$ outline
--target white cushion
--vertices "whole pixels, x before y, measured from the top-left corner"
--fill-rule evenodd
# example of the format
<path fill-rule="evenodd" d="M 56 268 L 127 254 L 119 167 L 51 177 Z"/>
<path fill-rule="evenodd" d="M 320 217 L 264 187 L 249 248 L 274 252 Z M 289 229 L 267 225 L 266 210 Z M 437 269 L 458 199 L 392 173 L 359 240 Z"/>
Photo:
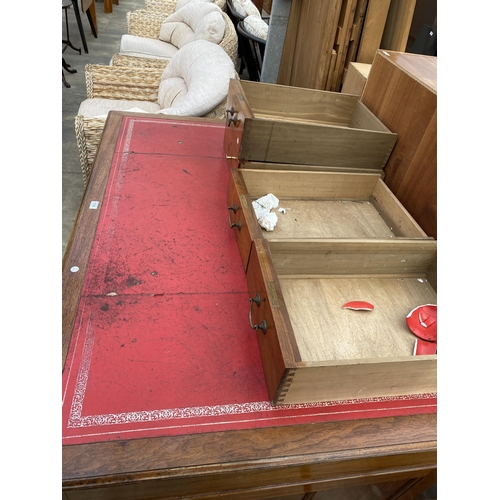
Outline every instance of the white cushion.
<path fill-rule="evenodd" d="M 266 40 L 268 32 L 268 26 L 264 20 L 259 16 L 250 15 L 246 17 L 243 21 L 244 26 L 247 31 L 252 35 L 261 39 Z"/>
<path fill-rule="evenodd" d="M 163 23 L 161 27 L 159 36 L 160 40 L 170 43 L 175 46 L 179 48 L 190 41 L 194 38 L 195 34 L 191 27 L 183 22 L 179 21 L 175 22 Z"/>
<path fill-rule="evenodd" d="M 86 117 L 103 117 L 107 116 L 108 112 L 113 110 L 120 111 L 132 111 L 135 107 L 146 113 L 157 113 L 161 107 L 158 103 L 146 101 L 128 100 L 121 100 L 97 98 L 82 100 L 77 114 Z"/>
<path fill-rule="evenodd" d="M 219 44 L 223 39 L 226 26 L 224 19 L 221 12 L 213 12 L 206 15 L 197 25 L 194 40 L 206 40 L 215 44 Z"/>
<path fill-rule="evenodd" d="M 176 11 L 180 9 L 189 3 L 190 3 L 211 2 L 212 4 L 213 0 L 177 0 L 177 2 L 175 8 Z"/>
<path fill-rule="evenodd" d="M 174 106 L 176 102 L 179 103 L 181 99 L 185 96 L 188 90 L 185 82 L 183 78 L 178 77 L 164 78 L 160 83 L 158 94 L 158 101 L 161 108 L 166 108 Z"/>
<path fill-rule="evenodd" d="M 244 17 L 251 15 L 256 15 L 261 17 L 260 13 L 258 9 L 251 0 L 233 0 L 233 6 L 236 12 L 240 15 Z"/>
<path fill-rule="evenodd" d="M 210 2 L 196 2 L 189 3 L 166 18 L 161 25 L 159 39 L 172 44 L 179 48 L 197 39 L 205 39 L 217 44 L 223 39 L 225 28 L 225 22 L 220 8 L 216 5 Z"/>
<path fill-rule="evenodd" d="M 145 57 L 154 58 L 169 59 L 178 51 L 178 47 L 175 46 L 157 39 L 154 39 L 126 34 L 121 37 L 120 53 L 123 54 L 139 57 Z"/>
<path fill-rule="evenodd" d="M 235 77 L 234 63 L 221 46 L 202 40 L 198 40 L 184 46 L 176 53 L 163 73 L 160 87 L 165 86 L 165 95 L 167 99 L 173 95 L 172 87 L 181 88 L 177 81 L 173 84 L 165 83 L 172 79 L 183 79 L 187 89 L 186 93 L 179 93 L 169 107 L 162 107 L 160 113 L 183 116 L 203 116 L 215 108 L 227 98 L 229 80 Z"/>

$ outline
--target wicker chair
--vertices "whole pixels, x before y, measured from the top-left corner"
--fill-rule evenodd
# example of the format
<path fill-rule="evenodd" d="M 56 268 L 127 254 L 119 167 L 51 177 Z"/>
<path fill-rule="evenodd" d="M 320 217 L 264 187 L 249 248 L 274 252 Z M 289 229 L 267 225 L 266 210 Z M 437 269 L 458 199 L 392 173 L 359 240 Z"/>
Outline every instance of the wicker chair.
<path fill-rule="evenodd" d="M 127 67 L 133 67 L 147 69 L 145 68 L 160 69 L 164 69 L 167 65 L 169 61 L 164 59 L 144 58 L 122 54 L 113 54 L 110 65 L 112 66 Z"/>
<path fill-rule="evenodd" d="M 253 81 L 260 81 L 262 66 L 266 44 L 266 40 L 257 37 L 248 32 L 243 21 L 240 21 L 237 26 L 237 30 L 239 37 L 239 45 L 241 53 L 242 62 L 242 66 L 247 68 L 250 80 Z"/>
<path fill-rule="evenodd" d="M 134 100 L 155 101 L 158 97 L 158 88 L 163 69 L 144 69 L 129 67 L 116 67 L 100 65 L 87 64 L 85 68 L 85 79 L 87 91 L 87 98 L 123 99 Z M 87 117 L 78 114 L 75 119 L 75 131 L 84 183 L 85 186 L 89 177 L 106 118 L 102 117 Z"/>
<path fill-rule="evenodd" d="M 174 12 L 177 4 L 177 0 L 145 0 L 145 4 L 146 10 L 167 16 Z M 218 6 L 224 11 L 226 10 L 226 0 L 214 0 L 213 2 Z"/>
<path fill-rule="evenodd" d="M 130 66 L 111 66 L 88 64 L 85 68 L 85 77 L 88 99 L 97 98 L 127 101 L 145 101 L 153 103 L 158 101 L 158 93 L 160 81 L 164 68 L 142 68 Z M 75 118 L 75 130 L 84 183 L 86 185 L 91 172 L 92 166 L 105 122 L 106 117 L 90 117 L 79 114 Z M 203 116 L 208 118 L 225 119 L 226 115 L 226 101 L 225 100 Z M 168 65 L 169 61 L 163 61 L 164 65 Z M 234 77 L 237 78 L 236 70 Z"/>
<path fill-rule="evenodd" d="M 160 29 L 165 17 L 160 14 L 149 12 L 145 9 L 132 11 L 127 13 L 127 18 L 128 34 L 148 38 L 159 39 Z M 226 13 L 222 13 L 226 26 L 223 38 L 219 44 L 231 58 L 236 68 L 238 56 L 238 37 L 233 23 Z"/>

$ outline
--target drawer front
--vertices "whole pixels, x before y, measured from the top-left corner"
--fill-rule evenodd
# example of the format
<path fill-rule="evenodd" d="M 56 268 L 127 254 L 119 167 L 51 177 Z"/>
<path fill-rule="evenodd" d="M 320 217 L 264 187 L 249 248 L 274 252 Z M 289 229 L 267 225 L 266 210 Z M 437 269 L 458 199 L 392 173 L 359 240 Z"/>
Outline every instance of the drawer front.
<path fill-rule="evenodd" d="M 251 128 L 246 127 L 240 157 L 248 161 L 298 164 L 374 170 L 377 171 L 383 169 L 393 149 L 397 136 L 393 134 L 328 125 L 273 121 L 254 119 Z"/>
<path fill-rule="evenodd" d="M 258 223 L 254 214 L 252 205 L 245 186 L 244 181 L 237 169 L 232 169 L 230 177 L 227 196 L 228 210 L 228 221 L 229 225 L 234 231 L 238 245 L 241 260 L 246 273 L 248 264 L 252 240 L 256 237 L 256 231 L 258 231 Z"/>
<path fill-rule="evenodd" d="M 225 137 L 225 150 L 229 165 L 236 168 L 241 161 L 265 162 L 349 169 L 379 171 L 383 169 L 397 140 L 397 134 L 392 133 L 385 125 L 353 96 L 338 93 L 324 92 L 259 83 L 231 80 L 229 88 Z"/>
<path fill-rule="evenodd" d="M 230 168 L 238 168 L 240 151 L 245 121 L 247 117 L 251 117 L 252 115 L 247 103 L 243 89 L 238 80 L 231 80 L 229 86 L 226 113 L 226 126 L 224 140 L 224 148 L 228 164 Z"/>
<path fill-rule="evenodd" d="M 252 328 L 256 330 L 269 394 L 271 401 L 275 402 L 287 377 L 288 372 L 295 369 L 296 363 L 300 361 L 299 351 L 294 338 L 293 331 L 284 301 L 279 281 L 275 273 L 266 240 L 256 239 L 252 245 L 247 273 L 247 282 L 250 299 L 249 319 Z"/>

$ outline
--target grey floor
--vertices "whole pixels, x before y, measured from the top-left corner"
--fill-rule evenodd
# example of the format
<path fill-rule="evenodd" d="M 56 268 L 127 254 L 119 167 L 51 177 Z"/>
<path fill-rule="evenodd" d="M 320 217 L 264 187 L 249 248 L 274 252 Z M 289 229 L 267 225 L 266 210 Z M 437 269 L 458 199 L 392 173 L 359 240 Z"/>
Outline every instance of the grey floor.
<path fill-rule="evenodd" d="M 119 0 L 119 5 L 113 5 L 113 12 L 105 15 L 103 0 L 96 0 L 96 4 L 98 31 L 98 38 L 93 37 L 87 17 L 83 15 L 82 19 L 89 53 L 84 52 L 75 16 L 71 7 L 68 12 L 69 30 L 69 37 L 74 46 L 82 49 L 80 55 L 69 47 L 64 51 L 64 58 L 71 68 L 78 71 L 74 74 L 65 73 L 65 78 L 72 88 L 66 88 L 62 83 L 62 256 L 65 251 L 84 191 L 83 178 L 79 159 L 74 126 L 74 120 L 81 102 L 86 98 L 85 73 L 85 65 L 90 63 L 95 64 L 108 64 L 113 54 L 119 51 L 121 35 L 127 32 L 126 13 L 132 10 L 144 7 L 144 0 Z M 437 499 L 436 485 L 419 496 L 418 500 L 431 499 Z M 62 32 L 64 38 L 66 31 L 64 10 L 62 16 Z M 324 492 L 321 497 L 326 498 Z"/>
<path fill-rule="evenodd" d="M 81 49 L 81 55 L 69 47 L 65 51 L 63 55 L 66 61 L 72 68 L 77 70 L 76 74 L 65 73 L 65 78 L 72 88 L 66 88 L 62 83 L 62 256 L 65 251 L 84 191 L 83 178 L 80 165 L 74 125 L 74 120 L 81 102 L 86 98 L 85 73 L 85 64 L 108 64 L 113 54 L 119 52 L 120 40 L 122 35 L 127 32 L 126 13 L 139 8 L 144 8 L 144 0 L 119 0 L 119 5 L 113 5 L 113 12 L 105 14 L 103 0 L 96 0 L 98 38 L 94 38 L 86 15 L 82 14 L 82 20 L 89 53 L 84 52 L 74 12 L 72 7 L 68 10 L 69 32 L 69 37 L 74 46 Z M 62 10 L 62 31 L 64 39 L 66 32 L 64 10 Z"/>

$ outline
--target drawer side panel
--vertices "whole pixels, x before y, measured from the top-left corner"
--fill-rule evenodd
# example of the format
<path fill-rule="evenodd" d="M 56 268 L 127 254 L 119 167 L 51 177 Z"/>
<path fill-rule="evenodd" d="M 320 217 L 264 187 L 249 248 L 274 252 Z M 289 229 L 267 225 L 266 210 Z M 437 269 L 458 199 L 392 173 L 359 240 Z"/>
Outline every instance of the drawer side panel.
<path fill-rule="evenodd" d="M 282 391 L 276 400 L 277 404 L 287 404 L 373 398 L 418 394 L 434 393 L 437 389 L 437 360 L 435 356 L 420 356 L 417 358 L 410 358 L 398 361 L 386 362 L 371 362 L 332 366 L 298 368 L 288 380 L 287 389 Z"/>

